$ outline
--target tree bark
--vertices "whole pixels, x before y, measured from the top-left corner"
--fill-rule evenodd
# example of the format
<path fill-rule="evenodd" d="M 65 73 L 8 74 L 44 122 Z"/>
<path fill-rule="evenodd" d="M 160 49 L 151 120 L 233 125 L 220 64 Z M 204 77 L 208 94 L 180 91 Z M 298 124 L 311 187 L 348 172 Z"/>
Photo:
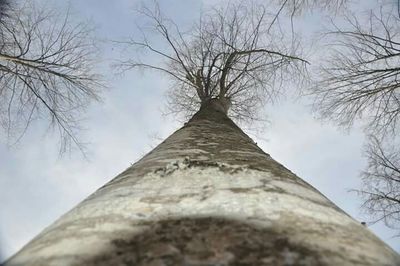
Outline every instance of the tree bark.
<path fill-rule="evenodd" d="M 399 256 L 365 227 L 350 217 L 315 189 L 262 151 L 225 113 L 209 104 L 202 107 L 185 126 L 178 130 L 153 150 L 89 197 L 46 229 L 9 260 L 5 265 L 174 265 L 371 265 L 400 265 Z"/>

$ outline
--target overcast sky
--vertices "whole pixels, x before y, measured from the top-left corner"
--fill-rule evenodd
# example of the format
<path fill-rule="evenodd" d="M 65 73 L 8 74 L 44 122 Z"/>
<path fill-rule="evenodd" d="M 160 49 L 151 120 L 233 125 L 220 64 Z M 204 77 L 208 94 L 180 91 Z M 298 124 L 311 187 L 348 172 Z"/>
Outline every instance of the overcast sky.
<path fill-rule="evenodd" d="M 88 111 L 84 125 L 87 130 L 82 133 L 82 138 L 90 142 L 88 156 L 89 160 L 85 160 L 78 151 L 60 158 L 58 154 L 58 143 L 56 135 L 45 135 L 46 128 L 39 122 L 34 123 L 25 137 L 17 146 L 8 149 L 5 139 L 1 139 L 0 150 L 0 262 L 14 253 L 52 222 L 140 158 L 175 130 L 183 125 L 173 117 L 163 116 L 161 110 L 165 103 L 164 95 L 169 86 L 168 79 L 157 73 L 151 72 L 142 73 L 130 72 L 122 76 L 115 76 L 110 69 L 110 59 L 119 55 L 117 48 L 110 43 L 101 43 L 103 54 L 98 69 L 103 72 L 110 88 L 103 93 L 103 102 L 93 104 Z M 278 104 L 267 106 L 263 112 L 269 121 L 262 132 L 245 129 L 264 151 L 316 188 L 346 212 L 359 221 L 369 220 L 359 210 L 361 202 L 355 193 L 348 190 L 360 187 L 359 173 L 364 167 L 366 163 L 362 156 L 364 137 L 362 131 L 356 128 L 348 133 L 344 132 L 329 124 L 322 124 L 314 118 L 310 111 L 308 99 L 293 100 L 283 99 Z M 134 0 L 72 0 L 70 4 L 77 18 L 91 20 L 96 26 L 96 32 L 101 40 L 112 39 L 120 39 L 136 33 L 135 24 L 136 16 L 132 9 L 135 5 Z M 188 25 L 199 13 L 201 9 L 218 1 L 182 0 L 160 0 L 161 9 L 168 16 L 174 19 L 178 25 Z M 396 233 L 381 224 L 369 226 L 381 239 L 393 247 L 396 251 L 400 252 L 400 240 L 391 237 Z M 315 30 L 316 25 L 322 24 L 321 14 L 313 14 L 297 29 L 306 34 Z M 65 8 L 64 0 L 48 0 L 49 4 Z"/>

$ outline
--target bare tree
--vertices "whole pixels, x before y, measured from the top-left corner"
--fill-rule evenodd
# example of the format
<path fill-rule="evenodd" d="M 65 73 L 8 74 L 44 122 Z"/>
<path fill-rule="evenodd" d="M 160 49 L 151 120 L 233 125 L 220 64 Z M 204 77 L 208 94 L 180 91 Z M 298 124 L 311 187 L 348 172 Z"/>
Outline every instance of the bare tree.
<path fill-rule="evenodd" d="M 400 150 L 396 146 L 384 147 L 383 142 L 374 137 L 370 137 L 370 141 L 366 151 L 366 155 L 368 162 L 368 167 L 362 174 L 363 185 L 362 189 L 356 191 L 364 198 L 363 208 L 374 218 L 373 223 L 380 221 L 382 221 L 390 228 L 400 230 Z"/>
<path fill-rule="evenodd" d="M 0 28 L 0 122 L 10 141 L 18 141 L 24 134 L 33 120 L 40 119 L 46 119 L 58 130 L 61 137 L 61 152 L 74 144 L 82 149 L 82 145 L 76 135 L 79 128 L 79 121 L 82 112 L 91 100 L 97 100 L 99 87 L 98 76 L 93 73 L 93 61 L 96 50 L 90 37 L 91 31 L 87 25 L 82 23 L 73 23 L 68 13 L 63 16 L 49 9 L 40 8 L 27 1 L 21 6 L 14 6 L 7 11 L 7 16 L 2 16 Z"/>
<path fill-rule="evenodd" d="M 249 4 L 230 4 L 227 8 L 213 9 L 203 13 L 198 22 L 189 30 L 184 32 L 180 30 L 174 22 L 166 18 L 161 14 L 156 4 L 154 10 L 144 7 L 140 12 L 152 22 L 152 29 L 161 37 L 169 49 L 158 48 L 156 44 L 152 43 L 144 32 L 142 40 L 132 39 L 123 43 L 131 47 L 147 51 L 159 56 L 165 63 L 161 65 L 141 61 L 137 58 L 123 61 L 119 64 L 123 70 L 138 68 L 152 69 L 163 72 L 172 78 L 175 82 L 170 91 L 169 100 L 172 112 L 183 112 L 188 116 L 194 113 L 203 104 L 216 99 L 223 103 L 226 110 L 230 107 L 230 113 L 231 117 L 241 120 L 253 119 L 260 105 L 266 102 L 272 102 L 277 97 L 284 82 L 297 78 L 304 73 L 307 62 L 299 56 L 300 46 L 293 40 L 287 40 L 281 31 L 270 28 L 274 21 L 274 16 L 269 14 L 263 5 Z"/>
<path fill-rule="evenodd" d="M 331 120 L 344 127 L 349 128 L 358 120 L 362 122 L 369 137 L 369 142 L 366 152 L 368 163 L 367 169 L 362 173 L 363 187 L 358 191 L 364 199 L 363 207 L 374 218 L 373 222 L 382 221 L 391 228 L 399 229 L 400 193 L 400 164 L 400 151 L 396 145 L 395 137 L 399 134 L 400 104 L 400 19 L 395 8 L 389 9 L 382 6 L 379 12 L 370 11 L 366 22 L 355 16 L 348 16 L 346 21 L 349 28 L 345 29 L 343 25 L 335 26 L 335 30 L 327 33 L 328 41 L 333 41 L 331 54 L 326 59 L 320 70 L 315 86 L 311 87 L 311 93 L 316 97 L 314 106 L 323 119 Z"/>
<path fill-rule="evenodd" d="M 398 122 L 400 118 L 400 82 L 399 78 L 400 70 L 399 58 L 400 60 L 399 18 L 392 14 L 381 11 L 378 15 L 371 12 L 368 20 L 368 24 L 360 22 L 355 16 L 347 20 L 350 24 L 351 28 L 347 30 L 337 28 L 330 33 L 337 41 L 334 45 L 334 51 L 323 66 L 316 84 L 311 91 L 316 97 L 315 107 L 321 114 L 323 118 L 336 121 L 339 125 L 349 127 L 360 117 L 367 122 L 366 129 L 372 133 L 385 135 L 389 133 L 394 134 L 398 128 Z"/>

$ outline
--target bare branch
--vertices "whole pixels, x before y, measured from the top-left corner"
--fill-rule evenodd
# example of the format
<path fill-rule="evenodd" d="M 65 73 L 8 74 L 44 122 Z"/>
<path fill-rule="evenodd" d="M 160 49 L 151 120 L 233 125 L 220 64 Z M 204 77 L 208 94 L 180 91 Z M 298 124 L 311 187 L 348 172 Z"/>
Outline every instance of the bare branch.
<path fill-rule="evenodd" d="M 78 140 L 77 135 L 81 113 L 91 100 L 99 100 L 98 93 L 103 86 L 99 81 L 99 76 L 93 73 L 93 66 L 96 50 L 91 40 L 91 29 L 85 24 L 71 24 L 68 12 L 64 17 L 48 9 L 38 8 L 27 2 L 21 7 L 14 7 L 0 25 L 0 124 L 8 133 L 9 141 L 19 141 L 25 133 L 32 121 L 39 119 L 46 119 L 59 130 L 61 141 L 61 152 L 71 148 L 72 143 L 82 150 L 82 143 Z"/>

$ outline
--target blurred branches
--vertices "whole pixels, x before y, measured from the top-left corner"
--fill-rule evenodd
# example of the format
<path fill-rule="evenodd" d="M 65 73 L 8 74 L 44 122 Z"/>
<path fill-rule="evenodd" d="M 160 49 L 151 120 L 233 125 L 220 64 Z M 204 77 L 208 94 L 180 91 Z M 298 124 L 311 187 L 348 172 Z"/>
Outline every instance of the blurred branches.
<path fill-rule="evenodd" d="M 362 177 L 363 185 L 361 189 L 356 191 L 364 198 L 363 208 L 375 219 L 371 222 L 375 223 L 382 220 L 388 227 L 398 230 L 400 229 L 400 152 L 399 148 L 387 143 L 386 145 L 375 137 L 371 136 L 366 151 L 366 157 L 368 161 L 368 165 L 366 170 L 362 172 Z"/>
<path fill-rule="evenodd" d="M 306 11 L 317 9 L 321 9 L 329 11 L 334 13 L 340 10 L 345 9 L 348 2 L 348 0 L 275 0 L 275 2 L 279 4 L 289 13 L 293 15 L 298 15 Z"/>
<path fill-rule="evenodd" d="M 6 17 L 8 17 L 8 13 L 11 8 L 12 8 L 10 3 L 9 0 L 0 0 L 0 23 L 5 20 L 3 19 Z"/>
<path fill-rule="evenodd" d="M 87 106 L 90 100 L 98 100 L 98 91 L 101 85 L 98 81 L 99 76 L 93 73 L 93 64 L 96 51 L 94 44 L 91 38 L 91 29 L 85 23 L 73 23 L 69 13 L 61 15 L 49 9 L 38 7 L 28 1 L 19 6 L 14 3 L 8 9 L 7 2 L 1 0 L 1 8 L 2 16 L 0 22 L 0 122 L 10 142 L 18 142 L 35 119 L 45 119 L 58 130 L 61 138 L 61 151 L 65 151 L 73 144 L 82 149 L 82 144 L 77 137 L 82 112 Z"/>
<path fill-rule="evenodd" d="M 237 4 L 231 3 L 225 8 L 215 8 L 202 13 L 198 22 L 188 31 L 183 32 L 175 23 L 162 15 L 157 4 L 153 9 L 144 6 L 139 12 L 150 20 L 152 26 L 146 30 L 142 29 L 142 40 L 131 39 L 122 43 L 141 52 L 149 52 L 163 60 L 165 64 L 156 64 L 140 61 L 137 57 L 120 62 L 119 66 L 124 71 L 134 68 L 152 69 L 167 74 L 175 82 L 170 91 L 169 97 L 170 109 L 174 112 L 182 112 L 189 116 L 199 109 L 200 105 L 212 99 L 222 99 L 229 103 L 230 109 L 230 116 L 239 120 L 253 120 L 261 105 L 266 102 L 273 102 L 279 93 L 283 83 L 294 80 L 299 81 L 306 72 L 307 61 L 302 58 L 299 43 L 293 39 L 287 39 L 283 32 L 274 28 L 274 16 L 267 12 L 264 6 L 248 2 Z M 147 34 L 151 30 L 159 35 L 166 45 L 160 49 Z"/>

